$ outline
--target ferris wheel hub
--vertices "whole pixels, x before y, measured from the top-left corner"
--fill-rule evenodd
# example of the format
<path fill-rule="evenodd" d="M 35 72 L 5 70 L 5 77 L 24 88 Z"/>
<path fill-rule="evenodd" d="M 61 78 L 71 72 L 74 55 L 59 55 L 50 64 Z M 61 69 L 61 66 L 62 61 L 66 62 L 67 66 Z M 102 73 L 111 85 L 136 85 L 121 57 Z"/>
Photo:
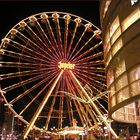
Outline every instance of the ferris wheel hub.
<path fill-rule="evenodd" d="M 68 63 L 62 62 L 60 60 L 58 67 L 61 69 L 65 69 L 63 70 L 67 69 L 71 70 L 74 69 L 75 66 L 76 65 L 69 62 Z"/>

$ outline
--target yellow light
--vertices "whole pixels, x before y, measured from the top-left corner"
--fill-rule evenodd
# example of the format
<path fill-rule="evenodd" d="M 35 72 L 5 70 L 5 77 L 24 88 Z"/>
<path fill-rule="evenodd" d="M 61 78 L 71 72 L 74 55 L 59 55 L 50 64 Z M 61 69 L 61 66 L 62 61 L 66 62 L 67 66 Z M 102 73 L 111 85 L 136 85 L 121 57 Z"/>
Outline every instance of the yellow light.
<path fill-rule="evenodd" d="M 75 64 L 72 64 L 68 62 L 69 63 L 62 63 L 60 60 L 58 68 L 59 67 L 61 69 L 70 69 L 70 70 L 74 69 Z"/>
<path fill-rule="evenodd" d="M 108 128 L 114 137 L 117 139 L 119 138 L 115 132 L 107 121 L 102 114 L 96 105 L 91 98 L 87 93 L 85 89 L 84 89 L 79 81 L 75 76 L 71 70 L 70 72 L 71 76 L 73 77 L 76 82 L 83 92 L 88 99 L 89 101 L 90 99 L 90 102 L 93 107 L 97 113 L 102 119 L 105 124 Z"/>
<path fill-rule="evenodd" d="M 31 120 L 29 124 L 25 130 L 24 135 L 23 133 L 24 139 L 26 139 L 28 134 L 32 128 L 34 124 L 38 117 L 45 105 L 48 100 L 48 99 L 53 91 L 62 74 L 63 74 L 63 70 L 61 70 L 61 71 L 57 78 L 53 84 L 51 88 L 48 93 L 47 93 L 42 101 L 39 106 L 37 110 Z"/>

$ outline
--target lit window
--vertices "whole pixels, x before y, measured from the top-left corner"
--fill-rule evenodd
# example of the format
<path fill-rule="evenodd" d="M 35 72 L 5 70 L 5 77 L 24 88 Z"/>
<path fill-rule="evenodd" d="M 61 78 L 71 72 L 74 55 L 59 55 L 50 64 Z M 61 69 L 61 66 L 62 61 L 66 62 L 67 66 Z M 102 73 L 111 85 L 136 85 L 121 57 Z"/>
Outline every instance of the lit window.
<path fill-rule="evenodd" d="M 117 96 L 118 103 L 119 103 L 129 98 L 130 98 L 129 92 L 129 88 L 127 87 L 125 88 L 118 93 L 118 98 Z"/>
<path fill-rule="evenodd" d="M 110 102 L 111 107 L 115 106 L 116 104 L 116 100 L 115 96 L 112 96 Z"/>
<path fill-rule="evenodd" d="M 128 85 L 128 81 L 126 73 L 125 75 L 121 76 L 121 77 L 116 83 L 116 89 L 117 91 L 124 87 Z"/>
<path fill-rule="evenodd" d="M 140 79 L 140 68 L 138 68 L 136 72 L 136 80 Z"/>
<path fill-rule="evenodd" d="M 120 25 L 119 21 L 119 17 L 116 17 L 116 18 L 112 23 L 110 27 L 110 37 L 112 37 L 112 36 L 119 26 Z"/>
<path fill-rule="evenodd" d="M 136 82 L 132 83 L 130 87 L 131 87 L 131 92 L 132 96 L 138 95 L 140 91 L 140 88 L 138 88 L 138 84 L 139 83 Z"/>
<path fill-rule="evenodd" d="M 121 27 L 117 28 L 113 35 L 112 35 L 111 39 L 111 43 L 112 45 L 121 34 L 121 28 L 119 28 Z"/>
<path fill-rule="evenodd" d="M 140 79 L 140 65 L 139 65 L 135 67 L 130 71 L 129 76 L 130 76 L 129 80 L 130 78 L 130 83 L 135 81 L 139 79 Z"/>
<path fill-rule="evenodd" d="M 116 44 L 113 44 L 112 49 L 112 55 L 115 55 L 122 46 L 123 44 L 122 43 L 122 39 L 118 39 L 120 40 L 116 40 L 118 41 L 114 43 Z"/>
<path fill-rule="evenodd" d="M 119 60 L 119 57 L 118 59 L 118 63 L 117 61 L 118 65 L 117 63 L 115 71 L 115 76 L 117 77 L 122 74 L 122 73 L 126 71 L 125 61 L 123 60 Z"/>
<path fill-rule="evenodd" d="M 122 23 L 122 30 L 124 31 L 131 25 L 140 18 L 140 12 L 138 8 L 130 14 Z"/>

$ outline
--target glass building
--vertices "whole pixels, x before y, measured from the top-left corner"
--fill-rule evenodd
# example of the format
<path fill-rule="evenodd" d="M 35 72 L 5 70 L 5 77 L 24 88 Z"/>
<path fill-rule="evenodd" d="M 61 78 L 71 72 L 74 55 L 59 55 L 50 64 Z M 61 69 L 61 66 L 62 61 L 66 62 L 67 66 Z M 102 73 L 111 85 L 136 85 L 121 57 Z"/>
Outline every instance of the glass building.
<path fill-rule="evenodd" d="M 109 100 L 109 114 L 111 118 L 117 121 L 129 123 L 136 123 L 138 128 L 140 128 L 140 4 L 139 0 L 100 0 L 100 18 L 102 29 L 102 33 L 104 48 L 104 55 L 106 66 L 107 80 L 107 84 Z"/>

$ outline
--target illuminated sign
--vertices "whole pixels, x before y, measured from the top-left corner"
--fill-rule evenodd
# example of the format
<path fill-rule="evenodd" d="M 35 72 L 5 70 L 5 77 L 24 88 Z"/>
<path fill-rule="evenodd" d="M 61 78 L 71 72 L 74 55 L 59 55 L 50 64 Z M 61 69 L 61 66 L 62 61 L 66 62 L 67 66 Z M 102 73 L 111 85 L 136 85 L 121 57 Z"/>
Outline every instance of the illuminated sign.
<path fill-rule="evenodd" d="M 69 63 L 65 63 L 59 62 L 59 66 L 57 66 L 61 69 L 70 69 L 70 70 L 74 69 L 75 64 L 72 64 L 68 62 Z"/>

